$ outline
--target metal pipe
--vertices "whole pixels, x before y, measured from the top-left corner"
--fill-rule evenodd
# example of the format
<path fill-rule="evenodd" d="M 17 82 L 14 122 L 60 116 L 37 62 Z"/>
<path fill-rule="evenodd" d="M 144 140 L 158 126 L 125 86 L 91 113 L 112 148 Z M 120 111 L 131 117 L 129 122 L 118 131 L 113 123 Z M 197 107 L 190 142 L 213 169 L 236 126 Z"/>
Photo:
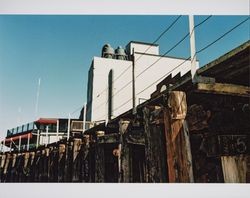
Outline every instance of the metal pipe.
<path fill-rule="evenodd" d="M 196 76 L 197 78 L 196 73 L 197 68 L 196 65 L 196 55 L 195 40 L 194 23 L 194 17 L 193 15 L 189 15 L 189 26 L 190 38 L 190 42 L 191 58 L 191 71 L 192 81 L 193 83 L 196 82 Z"/>
<path fill-rule="evenodd" d="M 86 111 L 87 105 L 85 101 L 84 105 L 84 109 L 83 118 L 83 134 L 85 132 L 86 126 Z"/>
<path fill-rule="evenodd" d="M 133 102 L 132 100 L 133 107 L 132 105 L 133 110 L 133 114 L 136 114 L 136 101 L 135 86 L 135 60 L 134 49 L 133 47 L 132 62 L 132 92 Z"/>

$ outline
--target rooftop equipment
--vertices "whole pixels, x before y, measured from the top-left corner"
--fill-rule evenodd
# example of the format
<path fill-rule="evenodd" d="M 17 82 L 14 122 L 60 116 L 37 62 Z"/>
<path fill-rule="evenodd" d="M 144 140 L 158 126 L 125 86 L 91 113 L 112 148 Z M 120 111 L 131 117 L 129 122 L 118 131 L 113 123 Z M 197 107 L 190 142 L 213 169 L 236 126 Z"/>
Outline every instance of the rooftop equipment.
<path fill-rule="evenodd" d="M 107 58 L 112 58 L 110 59 L 114 58 L 114 50 L 111 46 L 110 44 L 105 44 L 102 49 L 102 57 Z"/>
<path fill-rule="evenodd" d="M 115 50 L 115 53 L 116 59 L 123 60 L 127 60 L 127 56 L 124 49 L 120 46 Z"/>

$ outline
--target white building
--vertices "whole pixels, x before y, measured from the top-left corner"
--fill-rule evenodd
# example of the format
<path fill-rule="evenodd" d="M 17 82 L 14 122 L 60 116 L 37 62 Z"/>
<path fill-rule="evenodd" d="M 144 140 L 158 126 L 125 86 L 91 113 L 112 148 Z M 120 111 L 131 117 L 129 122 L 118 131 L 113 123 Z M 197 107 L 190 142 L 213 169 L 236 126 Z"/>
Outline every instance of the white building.
<path fill-rule="evenodd" d="M 131 41 L 126 47 L 126 51 L 119 47 L 114 51 L 110 45 L 105 45 L 102 50 L 102 57 L 94 57 L 89 70 L 88 82 L 87 105 L 87 120 L 91 121 L 106 120 L 113 118 L 125 112 L 133 107 L 133 87 L 132 83 L 133 75 L 133 68 L 134 66 L 135 92 L 135 106 L 142 102 L 142 100 L 146 100 L 150 98 L 151 93 L 155 91 L 156 85 L 168 75 L 171 74 L 174 76 L 180 72 L 182 76 L 189 71 L 191 67 L 191 61 L 186 61 L 183 65 L 179 65 L 184 62 L 184 59 L 165 56 L 164 57 L 159 54 L 159 46 L 155 44 L 146 43 Z M 133 56 L 134 58 L 134 65 L 133 62 Z"/>

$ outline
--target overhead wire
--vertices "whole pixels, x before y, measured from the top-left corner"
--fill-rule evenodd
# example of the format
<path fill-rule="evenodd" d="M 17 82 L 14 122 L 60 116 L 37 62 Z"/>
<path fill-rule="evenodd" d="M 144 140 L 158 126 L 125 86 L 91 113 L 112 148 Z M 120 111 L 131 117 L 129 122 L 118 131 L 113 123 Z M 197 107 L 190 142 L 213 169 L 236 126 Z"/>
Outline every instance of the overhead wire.
<path fill-rule="evenodd" d="M 233 27 L 219 37 L 215 40 L 207 45 L 196 52 L 196 55 L 202 52 L 208 48 L 213 45 L 227 35 L 237 28 L 248 20 L 249 20 L 250 17 L 249 17 L 245 19 L 238 24 Z M 169 71 L 168 74 L 166 74 L 159 79 L 148 86 L 142 90 L 138 93 L 137 94 L 137 95 L 143 92 L 156 83 L 163 78 L 169 74 Z M 183 62 L 176 67 L 174 69 L 180 66 L 185 62 L 190 59 L 190 57 L 188 58 Z"/>
<path fill-rule="evenodd" d="M 137 78 L 145 72 L 154 65 L 167 55 L 169 53 L 173 50 L 185 40 L 194 30 L 196 28 L 202 25 L 203 24 L 213 16 L 211 15 L 207 17 L 202 21 L 196 25 L 194 27 L 191 32 L 190 34 L 189 32 L 184 35 L 184 37 L 183 37 L 173 46 L 162 55 L 154 62 L 146 68 L 135 77 L 136 78 Z M 120 92 L 132 82 L 132 80 L 131 80 L 122 87 L 115 93 L 114 94 L 113 96 L 117 95 Z"/>
<path fill-rule="evenodd" d="M 146 52 L 162 38 L 178 21 L 182 16 L 183 15 L 179 15 L 165 30 L 161 33 L 147 49 L 134 61 L 137 62 L 144 54 L 145 56 Z M 124 75 L 124 73 L 126 73 L 132 66 L 132 64 L 130 65 L 117 76 L 112 82 L 112 84 Z M 107 91 L 108 87 L 107 87 L 99 93 L 98 96 L 93 99 L 92 102 L 95 100 L 102 94 L 106 91 Z M 124 88 L 130 84 L 130 82 L 128 83 L 124 86 L 123 86 Z M 103 105 L 107 103 L 106 101 L 101 104 Z M 89 111 L 90 111 L 90 109 L 86 110 Z M 98 109 L 100 106 L 99 104 Z M 119 89 L 118 91 L 120 92 Z"/>

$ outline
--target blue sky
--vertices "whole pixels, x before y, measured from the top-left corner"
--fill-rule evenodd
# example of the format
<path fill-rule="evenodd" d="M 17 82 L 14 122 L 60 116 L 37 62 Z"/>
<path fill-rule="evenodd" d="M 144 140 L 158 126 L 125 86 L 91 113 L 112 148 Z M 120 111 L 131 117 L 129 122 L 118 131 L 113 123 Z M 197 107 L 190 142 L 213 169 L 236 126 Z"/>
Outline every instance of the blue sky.
<path fill-rule="evenodd" d="M 83 104 L 86 100 L 87 76 L 89 67 L 93 56 L 100 56 L 102 47 L 105 43 L 109 43 L 115 48 L 120 45 L 124 47 L 130 40 L 149 42 L 153 42 L 158 36 L 177 16 L 138 16 L 96 15 L 92 16 L 84 15 L 50 15 L 0 15 L 0 137 L 5 136 L 7 128 L 15 127 L 17 124 L 29 122 L 35 120 L 35 108 L 37 85 L 40 76 L 41 80 L 38 117 L 65 117 Z M 244 20 L 248 16 L 214 16 L 196 30 L 196 49 L 198 50 L 216 39 L 232 27 Z M 209 48 L 198 56 L 200 67 L 246 41 L 249 40 L 249 20 L 217 43 Z M 161 54 L 167 51 L 189 31 L 188 24 L 188 16 L 183 16 L 173 28 L 158 41 Z M 186 58 L 190 56 L 189 45 L 189 39 L 187 39 L 168 55 Z M 195 16 L 195 25 L 207 17 L 208 16 Z M 71 116 L 78 117 L 79 111 Z"/>

